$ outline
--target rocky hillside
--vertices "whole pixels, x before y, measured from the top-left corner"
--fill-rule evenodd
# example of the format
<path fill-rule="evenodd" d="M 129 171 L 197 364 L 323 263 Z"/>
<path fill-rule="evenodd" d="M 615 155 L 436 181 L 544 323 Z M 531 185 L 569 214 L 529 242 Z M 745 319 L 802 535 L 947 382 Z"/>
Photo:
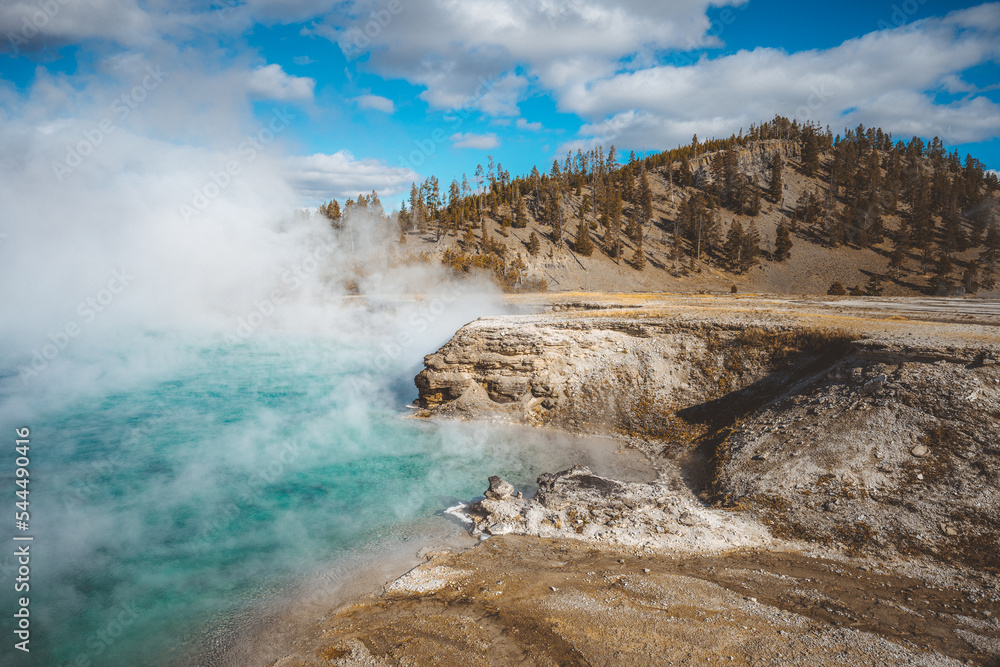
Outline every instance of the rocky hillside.
<path fill-rule="evenodd" d="M 471 185 L 466 177 L 444 189 L 433 176 L 412 190 L 407 208 L 393 214 L 410 257 L 446 264 L 456 273 L 485 272 L 508 291 L 723 291 L 826 294 L 837 282 L 846 293 L 888 295 L 978 293 L 996 296 L 1000 271 L 1000 182 L 973 157 L 947 152 L 938 139 L 897 141 L 877 128 L 857 127 L 840 135 L 778 117 L 737 136 L 701 142 L 640 158 L 630 154 L 626 159 L 598 148 L 516 178 L 488 158 Z M 358 209 L 382 211 L 375 194 L 348 202 L 346 215 Z M 331 204 L 320 209 L 338 227 L 341 223 L 341 206 Z"/>

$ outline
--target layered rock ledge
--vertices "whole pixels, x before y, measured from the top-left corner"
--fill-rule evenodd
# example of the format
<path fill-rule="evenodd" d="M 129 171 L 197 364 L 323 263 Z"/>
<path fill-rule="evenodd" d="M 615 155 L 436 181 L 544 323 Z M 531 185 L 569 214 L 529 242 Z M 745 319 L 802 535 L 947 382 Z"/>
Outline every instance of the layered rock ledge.
<path fill-rule="evenodd" d="M 998 304 L 930 303 L 904 300 L 837 303 L 715 298 L 673 300 L 618 308 L 559 310 L 539 314 L 483 318 L 463 327 L 448 343 L 425 359 L 426 367 L 416 378 L 423 415 L 516 422 L 625 437 L 659 462 L 665 476 L 675 471 L 702 500 L 719 508 L 748 511 L 780 537 L 811 541 L 857 554 L 921 554 L 994 572 L 1000 571 L 1000 333 Z M 573 519 L 554 512 L 543 482 L 539 498 L 507 510 L 521 519 L 493 522 L 502 532 L 571 537 Z M 615 534 L 611 522 L 642 522 L 644 504 L 637 499 L 619 502 L 623 510 L 602 511 L 603 528 L 588 518 L 586 534 Z M 622 487 L 653 504 L 671 496 L 662 489 Z M 559 483 L 580 479 L 580 475 L 567 475 Z"/>

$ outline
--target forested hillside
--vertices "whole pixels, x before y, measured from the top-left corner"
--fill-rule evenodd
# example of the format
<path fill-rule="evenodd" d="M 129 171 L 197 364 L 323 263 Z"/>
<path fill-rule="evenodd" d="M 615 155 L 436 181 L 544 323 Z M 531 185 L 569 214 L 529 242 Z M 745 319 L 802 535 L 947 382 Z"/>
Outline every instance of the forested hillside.
<path fill-rule="evenodd" d="M 392 214 L 410 256 L 442 262 L 456 272 L 485 271 L 507 290 L 663 290 L 736 289 L 783 293 L 930 294 L 978 293 L 997 289 L 1000 266 L 1000 212 L 997 176 L 974 157 L 947 151 L 939 139 L 898 141 L 880 129 L 859 127 L 834 136 L 831 130 L 778 117 L 738 135 L 701 142 L 696 135 L 689 145 L 642 158 L 618 155 L 614 146 L 569 154 L 546 170 L 515 177 L 491 159 L 475 168 L 473 180 L 453 181 L 444 193 L 435 176 L 412 188 L 408 205 Z M 347 201 L 344 207 L 382 210 L 376 195 Z M 336 226 L 340 224 L 342 206 L 333 201 L 319 209 Z"/>

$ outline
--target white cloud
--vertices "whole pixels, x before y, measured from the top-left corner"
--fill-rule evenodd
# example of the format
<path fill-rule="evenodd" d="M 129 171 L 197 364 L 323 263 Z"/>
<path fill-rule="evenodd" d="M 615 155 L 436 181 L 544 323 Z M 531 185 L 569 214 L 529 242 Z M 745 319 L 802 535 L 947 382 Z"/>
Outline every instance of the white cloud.
<path fill-rule="evenodd" d="M 311 30 L 335 42 L 362 67 L 386 77 L 399 77 L 425 88 L 420 97 L 436 109 L 473 108 L 492 116 L 519 117 L 518 103 L 538 88 L 552 93 L 560 111 L 575 113 L 590 123 L 583 128 L 581 142 L 586 144 L 614 134 L 623 144 L 659 146 L 688 141 L 693 132 L 726 134 L 777 114 L 839 126 L 846 122 L 885 123 L 888 130 L 902 132 L 918 126 L 935 130 L 947 141 L 976 140 L 999 134 L 995 104 L 960 79 L 964 70 L 999 57 L 1000 4 L 989 4 L 864 35 L 833 48 L 789 53 L 779 49 L 759 48 L 713 59 L 685 62 L 684 51 L 722 45 L 726 26 L 738 20 L 747 3 L 695 0 L 667 3 L 572 0 L 534 3 L 500 0 L 489 4 L 412 0 L 384 21 L 373 23 L 372 12 L 382 8 L 377 0 L 358 0 L 347 14 L 331 15 Z M 712 26 L 705 11 L 721 5 L 731 19 Z M 937 91 L 965 94 L 964 98 L 947 105 L 934 104 Z M 681 53 L 674 65 L 664 64 L 662 53 Z"/>
<path fill-rule="evenodd" d="M 875 98 L 862 108 L 845 115 L 841 124 L 847 127 L 854 127 L 860 122 L 889 129 L 902 138 L 914 136 L 931 137 L 938 136 L 947 144 L 956 144 L 976 142 L 1000 134 L 1000 106 L 984 97 L 967 98 L 946 105 L 934 103 L 928 96 L 908 91 L 895 91 Z"/>
<path fill-rule="evenodd" d="M 86 3 L 64 2 L 41 3 L 24 0 L 14 0 L 0 5 L 0 51 L 28 52 L 43 48 L 93 39 L 109 40 L 127 46 L 136 46 L 149 43 L 158 37 L 160 30 L 155 19 L 134 0 L 94 0 Z"/>
<path fill-rule="evenodd" d="M 455 148 L 470 148 L 482 150 L 492 149 L 499 145 L 499 141 L 497 137 L 494 133 L 481 134 L 467 133 L 455 133 L 448 138 L 452 141 Z"/>
<path fill-rule="evenodd" d="M 1000 106 L 986 98 L 969 95 L 948 104 L 936 104 L 933 91 L 959 89 L 957 73 L 1000 56 L 998 29 L 956 29 L 971 20 L 960 11 L 941 19 L 927 19 L 903 28 L 872 33 L 830 49 L 788 53 L 777 49 L 759 48 L 685 66 L 659 65 L 592 80 L 581 80 L 560 92 L 559 107 L 593 121 L 581 129 L 582 138 L 565 146 L 571 148 L 618 141 L 623 145 L 669 146 L 688 141 L 695 132 L 702 136 L 724 136 L 777 114 L 831 125 L 835 130 L 861 122 L 882 127 L 899 135 L 941 136 L 948 143 L 977 141 L 1000 134 Z M 979 7 L 975 13 L 983 25 L 994 25 L 1000 16 L 1000 5 L 992 5 L 988 13 Z"/>
<path fill-rule="evenodd" d="M 516 124 L 517 129 L 532 131 L 540 131 L 544 128 L 541 122 L 529 122 L 523 118 L 518 118 Z"/>
<path fill-rule="evenodd" d="M 360 109 L 374 109 L 389 114 L 395 113 L 394 102 L 390 99 L 382 96 L 366 94 L 353 99 Z"/>
<path fill-rule="evenodd" d="M 391 166 L 379 160 L 371 159 L 358 160 L 348 151 L 342 150 L 332 154 L 317 153 L 309 156 L 290 157 L 286 159 L 287 180 L 303 200 L 317 203 L 332 198 L 355 197 L 359 194 L 367 194 L 374 190 L 384 197 L 402 192 L 408 188 L 410 183 L 420 180 L 419 175 L 411 169 Z"/>
<path fill-rule="evenodd" d="M 303 66 L 316 63 L 317 61 L 306 54 L 306 56 L 297 56 L 293 58 L 293 62 L 297 65 Z"/>
<path fill-rule="evenodd" d="M 668 3 L 631 0 L 610 3 L 603 0 L 568 0 L 531 3 L 507 0 L 484 3 L 442 2 L 438 0 L 410 0 L 395 14 L 385 12 L 386 20 L 375 20 L 385 6 L 380 0 L 360 0 L 350 5 L 350 14 L 339 10 L 311 30 L 337 43 L 349 58 L 369 54 L 366 67 L 383 76 L 399 77 L 426 88 L 422 98 L 436 108 L 476 107 L 490 114 L 516 115 L 515 106 L 530 81 L 537 80 L 545 87 L 558 88 L 582 74 L 588 78 L 612 74 L 626 56 L 636 63 L 648 61 L 656 51 L 711 45 L 714 40 L 706 35 L 711 25 L 705 13 L 710 6 L 743 4 L 739 1 L 689 0 Z M 486 88 L 486 95 L 476 93 Z"/>
<path fill-rule="evenodd" d="M 253 69 L 248 78 L 247 89 L 251 96 L 260 99 L 268 99 L 282 101 L 312 101 L 315 84 L 313 78 L 292 76 L 284 72 L 280 65 L 271 64 Z"/>
<path fill-rule="evenodd" d="M 113 43 L 121 46 L 149 48 L 222 35 L 240 35 L 258 23 L 266 25 L 299 23 L 326 14 L 342 4 L 342 0 L 228 0 L 208 3 L 192 0 L 174 0 L 170 2 L 148 2 L 141 0 L 90 0 L 83 2 L 59 0 L 5 0 L 0 6 L 0 51 L 30 52 L 50 47 L 93 40 Z"/>

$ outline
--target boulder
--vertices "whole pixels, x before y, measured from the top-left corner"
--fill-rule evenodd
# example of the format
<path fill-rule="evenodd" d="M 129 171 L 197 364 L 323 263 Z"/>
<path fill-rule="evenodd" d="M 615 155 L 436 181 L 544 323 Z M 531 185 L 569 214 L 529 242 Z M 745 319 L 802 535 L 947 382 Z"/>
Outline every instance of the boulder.
<path fill-rule="evenodd" d="M 515 495 L 516 490 L 513 485 L 498 476 L 491 476 L 489 479 L 489 487 L 484 494 L 486 498 L 500 500 L 506 500 Z"/>

